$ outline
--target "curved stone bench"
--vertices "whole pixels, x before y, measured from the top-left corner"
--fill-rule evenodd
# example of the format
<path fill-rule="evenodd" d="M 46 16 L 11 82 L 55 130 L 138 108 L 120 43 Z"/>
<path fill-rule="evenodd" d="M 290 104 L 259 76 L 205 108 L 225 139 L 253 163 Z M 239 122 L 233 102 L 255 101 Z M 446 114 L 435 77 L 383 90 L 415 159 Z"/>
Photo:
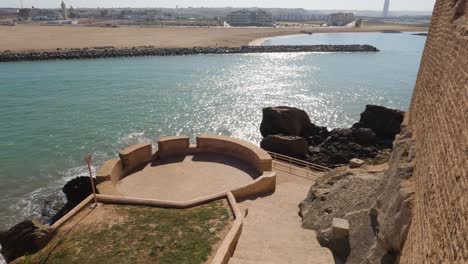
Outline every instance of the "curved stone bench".
<path fill-rule="evenodd" d="M 126 174 L 135 170 L 139 168 L 146 163 L 150 162 L 152 159 L 152 143 L 141 143 L 129 147 L 119 152 L 119 156 L 122 164 L 122 171 Z"/>
<path fill-rule="evenodd" d="M 185 136 L 172 136 L 170 137 L 163 137 L 158 140 L 158 146 L 157 157 L 160 158 L 169 158 L 167 157 L 186 155 L 189 153 L 189 148 L 190 144 L 189 141 L 189 137 Z"/>
<path fill-rule="evenodd" d="M 97 183 L 101 183 L 105 181 L 111 181 L 112 183 L 116 183 L 134 171 L 140 168 L 152 160 L 152 147 L 151 143 L 141 143 L 129 147 L 119 152 L 119 159 L 114 159 L 106 161 L 97 172 L 96 175 Z"/>
<path fill-rule="evenodd" d="M 237 139 L 225 136 L 213 135 L 201 135 L 197 137 L 196 151 L 200 153 L 214 153 L 226 155 L 233 157 L 251 165 L 254 168 L 261 174 L 266 171 L 272 171 L 272 158 L 266 151 L 253 144 Z"/>
<path fill-rule="evenodd" d="M 97 183 L 100 183 L 106 181 L 111 181 L 112 183 L 116 183 L 121 180 L 124 176 L 123 168 L 122 167 L 122 163 L 120 159 L 113 159 L 105 162 L 102 166 L 97 172 L 96 175 Z"/>

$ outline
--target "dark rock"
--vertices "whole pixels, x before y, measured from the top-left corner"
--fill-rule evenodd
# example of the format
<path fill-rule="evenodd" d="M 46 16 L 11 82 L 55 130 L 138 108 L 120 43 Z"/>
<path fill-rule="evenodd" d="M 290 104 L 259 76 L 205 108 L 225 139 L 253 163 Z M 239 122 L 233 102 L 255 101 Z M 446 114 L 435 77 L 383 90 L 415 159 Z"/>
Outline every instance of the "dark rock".
<path fill-rule="evenodd" d="M 368 128 L 358 128 L 352 130 L 352 141 L 355 142 L 360 145 L 366 147 L 372 146 L 376 146 L 378 142 L 376 134 L 374 133 L 372 129 Z"/>
<path fill-rule="evenodd" d="M 47 219 L 43 222 L 46 222 L 52 217 L 60 211 L 66 203 L 66 198 L 60 192 L 60 190 L 57 190 L 57 192 L 50 195 L 44 200 L 43 208 L 41 210 L 41 216 L 42 216 L 41 220 Z"/>
<path fill-rule="evenodd" d="M 67 199 L 67 202 L 70 203 L 75 206 L 88 197 L 92 192 L 91 181 L 89 177 L 83 176 L 82 177 L 78 177 L 73 179 L 66 183 L 62 190 L 65 195 Z"/>
<path fill-rule="evenodd" d="M 44 247 L 48 243 L 52 236 L 52 230 L 48 227 L 33 221 L 23 221 L 8 230 L 0 232 L 0 238 L 1 252 L 7 262 L 10 262 L 27 254 L 31 254 L 35 253 Z"/>
<path fill-rule="evenodd" d="M 270 135 L 279 135 L 296 136 L 306 138 L 317 136 L 321 138 L 326 138 L 329 134 L 327 128 L 317 126 L 312 123 L 307 113 L 301 109 L 290 107 L 281 106 L 277 107 L 269 107 L 263 109 L 263 118 L 260 127 L 260 131 L 263 137 L 266 137 Z"/>
<path fill-rule="evenodd" d="M 383 30 L 380 32 L 385 33 L 402 33 L 402 31 L 394 30 Z"/>
<path fill-rule="evenodd" d="M 263 139 L 260 144 L 261 148 L 265 149 L 265 150 L 292 157 L 304 159 L 307 155 L 308 151 L 308 144 L 305 138 L 295 136 L 274 135 L 268 136 Z"/>
<path fill-rule="evenodd" d="M 65 215 L 94 192 L 92 192 L 91 182 L 89 177 L 83 176 L 82 177 L 78 177 L 66 183 L 62 190 L 66 197 L 67 202 L 54 216 L 53 215 L 47 223 L 51 225 L 53 224 Z M 96 193 L 98 191 L 95 185 Z"/>
<path fill-rule="evenodd" d="M 371 143 L 375 143 L 375 135 L 367 129 L 335 129 L 330 132 L 330 135 L 324 142 L 313 148 L 309 148 L 309 154 L 308 161 L 330 167 L 342 164 L 348 164 L 352 158 L 365 159 L 372 159 L 376 157 L 379 152 L 377 145 L 371 145 Z M 365 145 L 358 144 L 360 143 Z"/>
<path fill-rule="evenodd" d="M 401 125 L 404 119 L 404 112 L 402 111 L 391 109 L 385 107 L 373 105 L 367 105 L 365 111 L 361 115 L 360 121 L 352 126 L 354 129 L 361 128 L 370 128 L 376 135 L 381 145 L 386 146 L 391 145 L 396 135 L 400 133 L 401 129 Z"/>
<path fill-rule="evenodd" d="M 262 143 L 265 149 L 283 154 L 302 158 L 314 163 L 329 167 L 335 167 L 339 165 L 349 164 L 350 160 L 354 158 L 365 160 L 373 159 L 377 157 L 380 149 L 387 148 L 391 148 L 395 135 L 399 133 L 405 112 L 390 109 L 380 106 L 368 105 L 365 110 L 361 115 L 360 122 L 355 124 L 350 128 L 342 128 L 334 129 L 330 132 L 324 127 L 320 127 L 313 124 L 305 111 L 296 108 L 283 106 L 264 108 L 262 122 L 260 128 L 261 133 L 265 138 L 272 135 L 282 135 L 300 137 L 305 138 L 309 146 L 309 154 L 306 158 L 303 154 L 291 149 L 291 142 L 288 149 L 283 141 L 270 139 Z M 283 145 L 274 147 L 275 142 Z M 384 158 L 382 155 L 379 160 Z"/>

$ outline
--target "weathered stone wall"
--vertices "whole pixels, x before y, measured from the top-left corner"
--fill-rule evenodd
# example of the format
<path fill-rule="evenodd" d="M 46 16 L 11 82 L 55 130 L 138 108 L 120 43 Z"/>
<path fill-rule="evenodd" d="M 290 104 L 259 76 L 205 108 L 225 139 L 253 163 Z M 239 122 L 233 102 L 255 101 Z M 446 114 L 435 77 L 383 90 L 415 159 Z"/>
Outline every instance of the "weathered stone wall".
<path fill-rule="evenodd" d="M 416 142 L 416 155 L 414 176 L 416 191 L 412 222 L 401 259 L 401 263 L 467 263 L 468 258 L 468 92 L 468 0 L 437 0 L 435 7 L 431 26 L 423 56 L 409 114 L 409 122 L 414 131 Z"/>

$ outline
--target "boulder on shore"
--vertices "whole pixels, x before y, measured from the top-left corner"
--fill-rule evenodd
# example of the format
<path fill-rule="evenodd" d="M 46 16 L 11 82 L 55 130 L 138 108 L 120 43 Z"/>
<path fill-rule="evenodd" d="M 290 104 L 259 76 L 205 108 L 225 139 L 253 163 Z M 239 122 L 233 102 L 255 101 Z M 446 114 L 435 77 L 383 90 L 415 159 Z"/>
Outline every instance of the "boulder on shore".
<path fill-rule="evenodd" d="M 28 254 L 32 254 L 37 252 L 47 245 L 52 236 L 52 229 L 46 226 L 40 224 L 34 221 L 24 221 L 7 230 L 0 232 L 0 237 L 1 253 L 7 262 L 10 262 L 18 258 Z"/>
<path fill-rule="evenodd" d="M 294 107 L 279 106 L 277 107 L 269 107 L 263 109 L 263 118 L 260 127 L 260 131 L 263 137 L 266 137 L 270 135 L 281 135 L 302 137 L 307 139 L 314 136 L 318 136 L 323 139 L 329 136 L 327 128 L 314 125 L 305 111 Z"/>
<path fill-rule="evenodd" d="M 308 153 L 308 144 L 305 138 L 294 136 L 275 135 L 271 135 L 266 137 L 261 141 L 260 145 L 263 149 L 280 154 L 292 157 L 299 158 L 306 158 Z"/>
<path fill-rule="evenodd" d="M 361 113 L 361 117 L 359 122 L 353 125 L 353 128 L 369 128 L 374 132 L 378 139 L 380 144 L 384 146 L 391 146 L 395 136 L 401 132 L 401 125 L 404 119 L 404 112 L 402 111 L 391 109 L 381 106 L 371 105 L 367 105 L 365 111 Z"/>
<path fill-rule="evenodd" d="M 364 159 L 373 159 L 378 155 L 379 151 L 376 137 L 372 130 L 364 128 L 350 129 L 345 129 L 341 128 L 332 130 L 329 137 L 319 145 L 310 147 L 308 161 L 322 165 L 332 167 L 339 165 L 349 164 L 350 160 L 355 158 Z"/>
<path fill-rule="evenodd" d="M 404 118 L 404 112 L 387 108 L 381 106 L 367 105 L 365 110 L 361 115 L 360 121 L 356 123 L 350 128 L 343 128 L 333 129 L 330 133 L 326 127 L 321 127 L 312 123 L 310 118 L 306 112 L 298 108 L 282 106 L 264 108 L 262 122 L 260 128 L 261 134 L 265 138 L 262 142 L 261 147 L 267 150 L 302 159 L 325 166 L 332 167 L 349 164 L 350 160 L 355 158 L 365 160 L 377 158 L 380 150 L 392 148 L 392 144 L 395 137 L 401 131 L 400 127 Z M 276 135 L 299 137 L 305 139 L 310 147 L 307 155 L 302 154 L 303 147 L 299 147 L 298 141 L 293 143 L 289 140 L 267 137 Z"/>
<path fill-rule="evenodd" d="M 67 203 L 53 216 L 49 220 L 48 224 L 52 225 L 53 224 L 70 211 L 76 206 L 84 200 L 93 193 L 92 190 L 90 178 L 85 176 L 81 176 L 73 179 L 66 183 L 62 190 L 66 197 Z M 95 185 L 96 193 L 98 191 Z"/>

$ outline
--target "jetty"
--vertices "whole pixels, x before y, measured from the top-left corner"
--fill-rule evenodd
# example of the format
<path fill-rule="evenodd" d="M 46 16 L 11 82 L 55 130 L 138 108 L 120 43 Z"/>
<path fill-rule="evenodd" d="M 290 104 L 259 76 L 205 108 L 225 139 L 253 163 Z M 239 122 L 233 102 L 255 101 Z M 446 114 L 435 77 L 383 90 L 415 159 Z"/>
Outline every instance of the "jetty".
<path fill-rule="evenodd" d="M 260 53 L 279 53 L 302 52 L 379 52 L 379 49 L 370 45 L 282 45 L 280 46 L 252 46 L 230 47 L 204 47 L 182 48 L 157 48 L 153 46 L 149 46 L 125 48 L 116 48 L 111 46 L 103 47 L 97 47 L 77 49 L 59 49 L 51 51 L 30 51 L 14 52 L 7 50 L 0 53 L 0 62 L 28 61 L 51 60 L 79 59 L 102 58 L 125 57 L 150 56 L 173 56 L 196 55 L 223 54 L 237 54 Z"/>

